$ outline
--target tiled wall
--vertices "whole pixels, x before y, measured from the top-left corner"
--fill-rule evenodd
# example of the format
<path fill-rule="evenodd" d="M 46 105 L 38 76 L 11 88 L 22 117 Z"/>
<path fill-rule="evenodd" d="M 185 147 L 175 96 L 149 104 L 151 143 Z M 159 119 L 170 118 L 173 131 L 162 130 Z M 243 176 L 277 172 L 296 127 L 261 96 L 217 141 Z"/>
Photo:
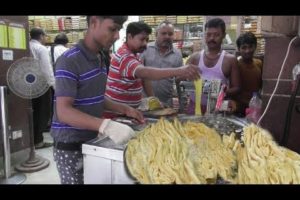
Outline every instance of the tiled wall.
<path fill-rule="evenodd" d="M 288 106 L 290 98 L 291 92 L 292 70 L 295 65 L 300 62 L 300 52 L 299 37 L 291 46 L 289 55 L 283 70 L 278 88 L 266 114 L 263 119 L 261 123 L 262 126 L 270 131 L 278 142 L 282 139 Z M 263 74 L 263 93 L 262 91 L 263 106 L 265 107 L 274 89 L 278 75 L 286 53 L 288 45 L 292 38 L 290 37 L 281 36 L 277 37 L 270 37 L 266 38 L 265 55 L 264 59 Z M 288 141 L 286 146 L 291 149 L 300 153 L 300 113 L 293 109 L 290 132 Z M 297 104 L 300 104 L 300 94 L 298 94 L 296 101 Z"/>

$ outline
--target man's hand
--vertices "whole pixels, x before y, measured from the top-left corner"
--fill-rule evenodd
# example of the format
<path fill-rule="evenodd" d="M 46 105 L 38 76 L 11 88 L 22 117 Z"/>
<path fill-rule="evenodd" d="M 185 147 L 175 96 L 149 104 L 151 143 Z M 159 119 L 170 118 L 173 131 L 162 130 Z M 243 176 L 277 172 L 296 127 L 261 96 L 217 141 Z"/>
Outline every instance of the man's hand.
<path fill-rule="evenodd" d="M 139 122 L 143 123 L 145 122 L 143 114 L 138 110 L 126 105 L 125 111 L 124 113 L 126 116 L 134 118 L 138 120 Z"/>
<path fill-rule="evenodd" d="M 105 97 L 105 99 L 104 103 L 105 109 L 114 111 L 136 119 L 142 123 L 144 123 L 144 118 L 142 113 L 136 109 L 133 108 L 125 104 L 119 103 L 113 101 L 108 98 Z"/>
<path fill-rule="evenodd" d="M 135 134 L 134 130 L 130 127 L 124 124 L 110 120 L 111 119 L 104 119 L 101 124 L 99 128 L 99 133 L 108 136 L 114 143 L 119 144 L 126 144 Z"/>
<path fill-rule="evenodd" d="M 229 106 L 228 104 L 229 109 L 229 113 L 231 114 L 237 111 L 237 105 L 236 101 L 233 100 L 229 100 Z"/>
<path fill-rule="evenodd" d="M 186 80 L 184 79 L 191 80 L 189 81 L 195 80 L 200 78 L 200 72 L 199 68 L 195 65 L 191 64 L 187 65 L 186 65 L 179 68 L 180 72 L 180 75 L 177 76 L 177 79 L 180 80 Z"/>

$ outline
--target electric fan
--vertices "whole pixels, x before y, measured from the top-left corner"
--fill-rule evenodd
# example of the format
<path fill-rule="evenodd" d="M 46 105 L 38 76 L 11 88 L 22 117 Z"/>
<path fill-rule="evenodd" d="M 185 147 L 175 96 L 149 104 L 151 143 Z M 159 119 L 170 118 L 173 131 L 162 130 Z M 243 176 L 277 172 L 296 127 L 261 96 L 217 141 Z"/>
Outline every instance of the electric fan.
<path fill-rule="evenodd" d="M 49 89 L 49 85 L 47 81 L 42 72 L 39 60 L 35 59 L 31 57 L 23 57 L 12 64 L 9 68 L 7 74 L 7 81 L 9 89 L 16 95 L 22 98 L 27 99 L 31 99 L 39 97 L 43 95 Z M 33 172 L 38 171 L 45 168 L 49 166 L 49 160 L 43 158 L 35 154 L 34 142 L 33 125 L 33 110 L 31 104 L 31 100 L 29 100 L 28 111 L 29 116 L 30 148 L 30 152 L 29 159 L 22 163 L 16 166 L 16 170 L 24 172 Z"/>

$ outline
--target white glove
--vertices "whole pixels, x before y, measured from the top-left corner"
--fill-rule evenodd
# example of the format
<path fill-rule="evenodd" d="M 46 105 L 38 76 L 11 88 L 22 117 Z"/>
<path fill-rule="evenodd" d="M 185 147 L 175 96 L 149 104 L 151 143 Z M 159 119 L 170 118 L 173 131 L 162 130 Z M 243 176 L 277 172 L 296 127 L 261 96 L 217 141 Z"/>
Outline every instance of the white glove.
<path fill-rule="evenodd" d="M 130 127 L 127 125 L 117 122 L 113 121 L 109 119 L 104 119 L 99 128 L 99 132 L 109 137 L 114 143 L 119 144 L 126 144 L 135 134 L 134 130 Z"/>

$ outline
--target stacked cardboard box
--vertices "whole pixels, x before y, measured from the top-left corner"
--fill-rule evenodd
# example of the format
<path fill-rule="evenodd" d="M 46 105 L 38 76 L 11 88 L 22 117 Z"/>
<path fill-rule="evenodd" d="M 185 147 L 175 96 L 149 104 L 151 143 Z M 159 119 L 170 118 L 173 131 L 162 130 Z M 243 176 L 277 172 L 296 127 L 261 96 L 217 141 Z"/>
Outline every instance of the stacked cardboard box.
<path fill-rule="evenodd" d="M 257 25 L 260 25 L 260 21 L 259 23 L 260 18 L 258 16 L 257 18 L 255 17 L 246 16 L 242 18 L 242 20 L 241 33 L 250 32 L 252 32 L 257 38 L 257 45 L 256 54 L 264 54 L 265 44 L 265 40 L 262 35 L 261 32 L 261 28 Z"/>
<path fill-rule="evenodd" d="M 183 31 L 181 29 L 175 28 L 174 33 L 174 40 L 182 40 L 183 38 Z"/>
<path fill-rule="evenodd" d="M 141 16 L 141 17 L 140 21 L 144 21 L 146 23 L 151 26 L 156 25 L 155 21 L 155 17 L 153 16 Z"/>
<path fill-rule="evenodd" d="M 176 24 L 176 16 L 175 16 L 169 15 L 171 16 L 166 16 L 166 20 L 167 20 L 173 24 Z"/>
<path fill-rule="evenodd" d="M 58 33 L 47 33 L 48 39 L 47 43 L 53 43 L 55 38 L 57 34 Z"/>
<path fill-rule="evenodd" d="M 79 16 L 73 16 L 71 17 L 72 25 L 72 30 L 78 30 L 79 28 Z"/>
<path fill-rule="evenodd" d="M 179 24 L 183 24 L 187 23 L 187 16 L 177 16 L 177 18 L 176 23 Z"/>
<path fill-rule="evenodd" d="M 64 19 L 64 24 L 65 30 L 71 30 L 72 28 L 72 18 L 70 17 L 68 17 Z"/>
<path fill-rule="evenodd" d="M 187 16 L 187 23 L 199 23 L 204 21 L 203 17 L 201 16 Z"/>
<path fill-rule="evenodd" d="M 87 29 L 87 22 L 86 19 L 87 21 L 86 17 L 80 16 L 79 21 L 79 29 Z"/>
<path fill-rule="evenodd" d="M 46 32 L 47 33 L 46 42 L 49 43 L 53 43 L 56 36 L 59 32 L 67 32 L 67 35 L 70 43 L 74 43 L 78 41 L 79 39 L 83 39 L 85 34 L 85 30 L 87 26 L 86 16 L 29 16 L 29 27 L 30 29 L 34 27 L 39 27 L 43 28 Z"/>

